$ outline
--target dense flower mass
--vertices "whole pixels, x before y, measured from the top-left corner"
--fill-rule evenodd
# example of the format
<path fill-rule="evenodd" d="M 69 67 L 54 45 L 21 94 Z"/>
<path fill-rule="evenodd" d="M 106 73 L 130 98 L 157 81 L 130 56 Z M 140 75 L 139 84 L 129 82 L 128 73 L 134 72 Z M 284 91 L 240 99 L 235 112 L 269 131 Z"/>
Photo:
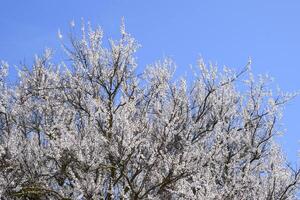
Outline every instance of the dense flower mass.
<path fill-rule="evenodd" d="M 83 28 L 81 38 L 71 35 L 69 45 L 64 45 L 68 58 L 67 63 L 54 64 L 50 61 L 52 51 L 46 50 L 44 55 L 37 57 L 31 67 L 22 67 L 19 71 L 19 82 L 14 85 L 8 85 L 6 80 L 8 65 L 2 62 L 0 71 L 0 199 L 60 200 L 75 199 L 81 200 L 118 199 L 220 199 L 241 199 L 246 200 L 267 199 L 272 200 L 295 199 L 299 182 L 299 171 L 289 167 L 273 137 L 281 133 L 277 123 L 281 116 L 282 105 L 294 95 L 286 94 L 273 95 L 268 87 L 266 78 L 254 79 L 249 69 L 250 63 L 238 73 L 226 68 L 219 72 L 217 67 L 200 60 L 192 78 L 187 79 L 174 80 L 174 64 L 169 58 L 149 66 L 140 75 L 135 72 L 137 66 L 134 54 L 140 45 L 125 31 L 125 27 L 121 25 L 121 37 L 118 41 L 110 40 L 108 45 L 102 45 L 103 33 L 100 28 L 94 30 L 88 26 Z"/>

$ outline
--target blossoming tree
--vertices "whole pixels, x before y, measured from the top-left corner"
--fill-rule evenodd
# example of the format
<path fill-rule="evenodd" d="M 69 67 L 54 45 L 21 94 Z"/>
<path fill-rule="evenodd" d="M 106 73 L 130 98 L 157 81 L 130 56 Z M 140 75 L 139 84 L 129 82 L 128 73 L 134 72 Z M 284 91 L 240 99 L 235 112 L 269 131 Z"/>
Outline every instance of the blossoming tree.
<path fill-rule="evenodd" d="M 69 45 L 63 45 L 69 60 L 65 63 L 55 64 L 51 62 L 51 51 L 46 50 L 44 55 L 36 57 L 33 65 L 19 69 L 19 81 L 14 85 L 8 85 L 6 80 L 8 65 L 3 61 L 0 70 L 0 195 L 2 200 L 15 199 L 55 199 L 59 200 L 76 199 L 88 200 L 97 199 L 245 199 L 267 199 L 272 200 L 295 199 L 299 182 L 299 172 L 288 165 L 274 137 L 280 133 L 280 128 L 277 124 L 282 112 L 282 106 L 294 95 L 286 94 L 272 95 L 265 78 L 254 79 L 249 69 L 250 62 L 240 73 L 226 68 L 219 73 L 217 66 L 205 64 L 203 60 L 199 61 L 193 77 L 188 79 L 189 83 L 183 78 L 176 80 L 174 76 L 174 64 L 169 58 L 148 66 L 140 75 L 135 72 L 137 66 L 134 54 L 139 45 L 121 26 L 121 37 L 118 41 L 110 40 L 108 45 L 102 45 L 102 30 L 83 26 L 81 37 L 71 36 Z"/>

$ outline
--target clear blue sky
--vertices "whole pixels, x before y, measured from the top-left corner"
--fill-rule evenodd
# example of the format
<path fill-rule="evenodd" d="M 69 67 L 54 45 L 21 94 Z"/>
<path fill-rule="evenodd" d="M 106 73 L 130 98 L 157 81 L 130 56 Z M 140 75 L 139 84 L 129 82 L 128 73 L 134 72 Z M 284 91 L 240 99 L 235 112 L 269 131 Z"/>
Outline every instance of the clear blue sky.
<path fill-rule="evenodd" d="M 269 0 L 261 1 L 257 0 L 245 1 L 188 0 L 184 1 L 174 0 L 89 0 L 0 0 L 1 11 L 0 16 L 0 59 L 8 61 L 12 66 L 24 60 L 29 63 L 35 53 L 41 53 L 45 47 L 54 48 L 58 55 L 61 56 L 57 34 L 58 29 L 67 30 L 71 20 L 80 23 L 82 17 L 95 25 L 100 24 L 103 28 L 107 37 L 117 36 L 122 15 L 125 18 L 127 29 L 143 46 L 137 54 L 140 67 L 145 65 L 165 56 L 169 56 L 175 60 L 180 72 L 189 70 L 189 64 L 194 64 L 201 54 L 206 61 L 216 62 L 220 65 L 225 65 L 240 69 L 247 61 L 249 55 L 253 60 L 252 67 L 255 73 L 267 73 L 275 78 L 275 84 L 280 86 L 284 91 L 296 91 L 300 89 L 300 11 L 300 1 L 274 1 Z M 300 96 L 286 106 L 283 122 L 287 130 L 286 135 L 280 140 L 291 162 L 296 162 L 298 151 L 300 147 L 300 124 L 299 120 Z"/>

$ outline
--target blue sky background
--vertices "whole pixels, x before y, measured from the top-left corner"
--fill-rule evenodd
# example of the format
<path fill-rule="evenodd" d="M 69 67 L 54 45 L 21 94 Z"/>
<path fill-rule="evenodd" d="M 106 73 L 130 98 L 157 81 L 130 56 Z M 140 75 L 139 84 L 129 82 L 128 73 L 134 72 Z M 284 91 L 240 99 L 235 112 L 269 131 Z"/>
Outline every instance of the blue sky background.
<path fill-rule="evenodd" d="M 53 48 L 56 53 L 56 58 L 65 58 L 60 49 L 60 45 L 57 35 L 58 28 L 67 33 L 71 19 L 80 25 L 81 17 L 95 25 L 100 25 L 104 30 L 106 38 L 118 36 L 119 27 L 122 16 L 125 17 L 127 30 L 139 41 L 142 46 L 137 55 L 140 68 L 166 55 L 176 60 L 179 74 L 189 70 L 189 64 L 195 64 L 200 55 L 207 61 L 217 62 L 220 66 L 226 65 L 240 70 L 247 63 L 248 57 L 252 57 L 252 68 L 255 74 L 267 73 L 275 78 L 275 85 L 279 85 L 284 91 L 300 91 L 300 1 L 259 0 L 245 1 L 188 0 L 184 1 L 174 0 L 88 0 L 0 0 L 0 59 L 7 60 L 12 67 L 23 61 L 30 63 L 35 53 L 41 54 L 45 47 Z M 284 126 L 287 130 L 286 135 L 280 139 L 291 163 L 299 160 L 297 155 L 300 148 L 300 124 L 299 120 L 300 98 L 299 96 L 286 106 L 283 120 Z M 11 77 L 15 76 L 15 71 L 11 70 Z"/>

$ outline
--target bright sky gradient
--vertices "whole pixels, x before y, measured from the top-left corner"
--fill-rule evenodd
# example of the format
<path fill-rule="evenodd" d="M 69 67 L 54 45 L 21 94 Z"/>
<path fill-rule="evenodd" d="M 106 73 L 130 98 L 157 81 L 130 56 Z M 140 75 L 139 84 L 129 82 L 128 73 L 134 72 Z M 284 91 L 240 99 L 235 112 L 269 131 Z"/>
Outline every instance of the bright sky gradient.
<path fill-rule="evenodd" d="M 267 73 L 275 78 L 275 85 L 279 85 L 284 91 L 300 91 L 300 1 L 282 1 L 260 0 L 244 1 L 188 0 L 184 1 L 176 0 L 47 0 L 1 0 L 0 25 L 0 59 L 8 61 L 11 66 L 17 65 L 20 61 L 31 62 L 35 53 L 41 54 L 45 47 L 53 48 L 59 58 L 66 58 L 62 54 L 56 32 L 60 29 L 67 34 L 70 21 L 74 20 L 77 24 L 81 24 L 81 17 L 95 25 L 100 25 L 104 30 L 106 39 L 117 36 L 121 19 L 124 15 L 127 29 L 142 45 L 137 55 L 140 68 L 165 56 L 173 58 L 177 64 L 179 72 L 189 71 L 189 64 L 195 64 L 200 55 L 207 61 L 217 62 L 221 66 L 226 65 L 240 70 L 247 62 L 249 55 L 252 59 L 252 68 L 255 73 Z M 287 130 L 286 134 L 280 140 L 290 161 L 295 163 L 298 159 L 298 149 L 300 149 L 300 119 L 299 115 L 300 105 L 300 96 L 286 106 L 283 120 L 284 126 Z"/>

